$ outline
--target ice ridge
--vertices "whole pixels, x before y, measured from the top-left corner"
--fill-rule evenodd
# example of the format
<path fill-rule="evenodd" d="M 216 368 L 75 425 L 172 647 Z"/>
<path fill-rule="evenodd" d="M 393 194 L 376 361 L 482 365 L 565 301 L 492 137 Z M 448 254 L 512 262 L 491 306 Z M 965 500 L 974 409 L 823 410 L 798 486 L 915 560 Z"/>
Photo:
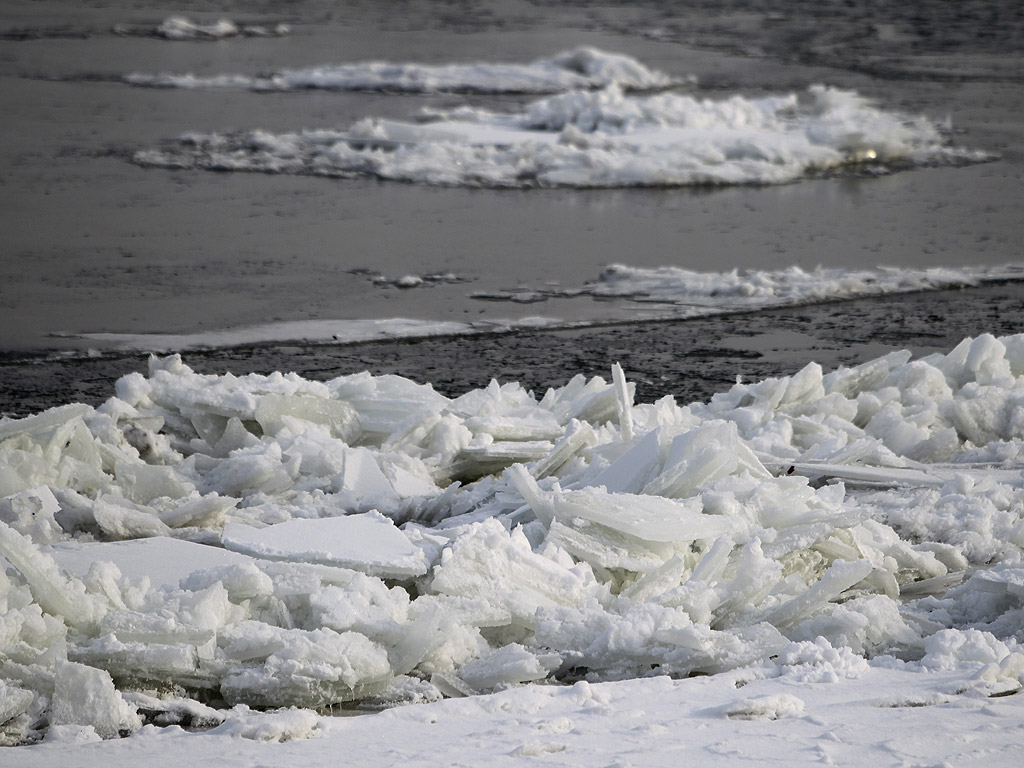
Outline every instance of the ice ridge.
<path fill-rule="evenodd" d="M 347 701 L 375 707 L 493 690 L 538 680 L 570 681 L 721 672 L 748 665 L 779 665 L 801 679 L 858 674 L 864 659 L 891 654 L 929 669 L 962 670 L 969 685 L 1012 686 L 1024 667 L 1018 616 L 1024 605 L 1024 336 L 980 336 L 920 360 L 903 351 L 829 374 L 813 363 L 791 376 L 735 386 L 704 403 L 636 403 L 624 372 L 615 366 L 611 380 L 578 376 L 538 397 L 515 383 L 493 383 L 451 399 L 404 378 L 363 373 L 315 383 L 293 375 L 197 375 L 177 357 L 151 358 L 149 372 L 126 375 L 99 409 L 76 403 L 0 424 L 0 735 L 8 745 L 39 739 L 48 727 L 87 726 L 104 738 L 132 732 L 145 722 L 218 725 L 227 715 L 207 705 L 323 708 Z"/>

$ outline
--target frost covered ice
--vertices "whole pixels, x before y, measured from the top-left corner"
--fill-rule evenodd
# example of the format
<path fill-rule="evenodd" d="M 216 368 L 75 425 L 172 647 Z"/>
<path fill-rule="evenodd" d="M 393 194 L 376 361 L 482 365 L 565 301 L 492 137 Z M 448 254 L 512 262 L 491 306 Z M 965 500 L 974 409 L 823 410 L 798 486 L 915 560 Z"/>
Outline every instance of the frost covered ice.
<path fill-rule="evenodd" d="M 516 112 L 498 113 L 468 106 L 445 112 L 426 112 L 418 123 L 366 118 L 343 130 L 324 129 L 278 134 L 257 130 L 234 134 L 190 133 L 165 147 L 137 151 L 133 161 L 143 166 L 308 174 L 343 177 L 367 176 L 425 184 L 499 187 L 666 187 L 694 185 L 777 184 L 852 167 L 882 172 L 894 168 L 991 160 L 990 154 L 948 146 L 936 123 L 881 109 L 855 92 L 815 85 L 803 92 L 752 98 L 701 99 L 685 93 L 629 94 L 616 82 L 598 90 L 575 90 L 538 100 Z"/>
<path fill-rule="evenodd" d="M 404 378 L 363 373 L 317 383 L 292 375 L 196 375 L 179 357 L 151 358 L 149 371 L 120 378 L 113 397 L 97 408 L 74 403 L 0 425 L 0 730 L 4 743 L 84 743 L 179 724 L 249 739 L 279 740 L 323 734 L 337 727 L 315 714 L 338 705 L 371 710 L 547 683 L 530 706 L 559 712 L 613 695 L 683 695 L 693 675 L 709 675 L 703 716 L 725 721 L 802 719 L 823 701 L 848 695 L 795 687 L 828 682 L 873 697 L 875 709 L 928 705 L 979 706 L 1022 688 L 1024 593 L 1024 336 L 980 336 L 920 360 L 903 351 L 827 374 L 814 363 L 792 376 L 735 386 L 704 403 L 636 403 L 625 373 L 615 365 L 610 381 L 579 376 L 539 397 L 516 384 L 495 382 L 452 399 Z M 551 741 L 526 741 L 520 756 L 545 754 Z M 651 677 L 609 688 L 593 694 L 590 685 Z"/>
<path fill-rule="evenodd" d="M 449 92 L 545 94 L 572 90 L 600 88 L 615 84 L 631 90 L 661 89 L 685 82 L 649 68 L 633 58 L 588 47 L 580 47 L 525 64 L 484 62 L 441 64 L 406 63 L 375 61 L 328 65 L 296 70 L 283 70 L 272 75 L 254 77 L 230 74 L 207 76 L 133 73 L 125 76 L 125 81 L 135 86 L 194 89 L 201 88 L 239 88 L 260 91 L 285 91 L 302 89 L 349 90 L 385 90 L 391 92 L 422 93 Z M 186 21 L 169 26 L 174 34 L 193 34 L 197 26 Z M 174 20 L 168 19 L 160 29 L 167 27 Z"/>

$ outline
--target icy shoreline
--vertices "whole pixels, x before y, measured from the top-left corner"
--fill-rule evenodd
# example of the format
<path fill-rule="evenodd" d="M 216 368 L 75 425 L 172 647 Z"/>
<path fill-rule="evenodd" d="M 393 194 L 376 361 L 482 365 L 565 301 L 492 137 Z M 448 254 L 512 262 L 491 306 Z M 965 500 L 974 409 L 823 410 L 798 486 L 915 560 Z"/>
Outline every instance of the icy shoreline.
<path fill-rule="evenodd" d="M 491 302 L 534 305 L 553 299 L 583 299 L 620 300 L 617 306 L 606 305 L 605 316 L 595 320 L 570 320 L 538 314 L 514 317 L 488 317 L 470 322 L 399 318 L 355 320 L 316 320 L 292 321 L 198 333 L 127 333 L 111 332 L 61 333 L 54 336 L 91 341 L 105 349 L 130 350 L 159 353 L 289 342 L 337 344 L 509 332 L 597 327 L 623 321 L 636 322 L 688 319 L 770 308 L 832 302 L 853 298 L 893 295 L 1024 280 L 1024 265 L 937 267 L 918 269 L 883 267 L 871 269 L 802 269 L 795 266 L 780 270 L 734 270 L 727 272 L 701 272 L 675 267 L 643 268 L 614 263 L 604 268 L 596 279 L 579 286 L 522 286 L 511 290 L 469 293 L 470 297 Z M 407 275 L 392 282 L 412 291 L 427 282 L 418 275 Z"/>
<path fill-rule="evenodd" d="M 603 681 L 657 675 L 716 674 L 749 667 L 768 679 L 855 680 L 873 669 L 953 673 L 959 693 L 983 696 L 1015 692 L 1024 668 L 1019 629 L 1024 490 L 1021 469 L 1024 337 L 980 337 L 919 361 L 902 352 L 827 374 L 814 363 L 792 377 L 739 385 L 703 404 L 634 404 L 631 387 L 617 366 L 610 381 L 579 377 L 539 398 L 515 384 L 494 384 L 452 399 L 400 377 L 360 374 L 317 384 L 292 375 L 201 376 L 175 358 L 153 359 L 149 376 L 127 375 L 100 409 L 74 404 L 0 425 L 0 552 L 6 558 L 5 713 L 7 743 L 39 739 L 87 739 L 134 731 L 145 722 L 217 725 L 268 735 L 281 721 L 249 713 L 245 706 L 320 708 L 347 700 L 378 707 L 490 691 L 530 681 Z M 776 699 L 771 716 L 754 706 L 751 717 L 792 715 L 794 703 Z M 320 721 L 295 714 L 307 735 Z"/>

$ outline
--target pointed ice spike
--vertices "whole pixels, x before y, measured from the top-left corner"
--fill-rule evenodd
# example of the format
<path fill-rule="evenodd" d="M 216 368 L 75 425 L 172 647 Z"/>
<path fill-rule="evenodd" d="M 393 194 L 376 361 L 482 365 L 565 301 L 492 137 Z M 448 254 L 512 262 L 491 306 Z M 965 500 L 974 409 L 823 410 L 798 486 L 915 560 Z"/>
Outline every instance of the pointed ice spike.
<path fill-rule="evenodd" d="M 536 516 L 546 527 L 550 527 L 555 514 L 553 506 L 535 480 L 522 464 L 514 464 L 506 470 L 506 475 L 534 512 Z"/>
<path fill-rule="evenodd" d="M 612 375 L 616 396 L 621 436 L 624 443 L 632 440 L 633 436 L 632 408 L 633 404 L 633 398 L 629 390 L 624 373 L 620 364 L 617 362 L 612 365 Z"/>

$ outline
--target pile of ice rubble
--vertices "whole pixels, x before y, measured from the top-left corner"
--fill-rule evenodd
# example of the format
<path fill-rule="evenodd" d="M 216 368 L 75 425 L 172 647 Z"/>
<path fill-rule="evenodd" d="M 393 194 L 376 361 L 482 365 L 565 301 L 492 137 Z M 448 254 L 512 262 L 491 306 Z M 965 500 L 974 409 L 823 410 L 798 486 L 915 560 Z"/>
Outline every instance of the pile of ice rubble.
<path fill-rule="evenodd" d="M 493 383 L 452 400 L 404 378 L 363 373 L 320 383 L 289 375 L 198 376 L 177 357 L 152 358 L 148 377 L 135 372 L 116 382 L 116 395 L 97 409 L 76 403 L 0 425 L 0 655 L 0 728 L 8 745 L 47 738 L 116 738 L 148 722 L 260 732 L 252 708 L 328 708 L 343 701 L 364 709 L 484 692 L 523 683 L 712 674 L 748 665 L 818 680 L 856 675 L 868 662 L 964 672 L 964 689 L 987 695 L 1016 691 L 1023 673 L 1024 483 L 1024 335 L 999 339 L 986 335 L 917 361 L 903 351 L 826 375 L 813 363 L 793 376 L 737 386 L 707 402 L 680 407 L 670 398 L 638 406 L 618 365 L 610 382 L 580 376 L 538 398 L 515 383 Z"/>

